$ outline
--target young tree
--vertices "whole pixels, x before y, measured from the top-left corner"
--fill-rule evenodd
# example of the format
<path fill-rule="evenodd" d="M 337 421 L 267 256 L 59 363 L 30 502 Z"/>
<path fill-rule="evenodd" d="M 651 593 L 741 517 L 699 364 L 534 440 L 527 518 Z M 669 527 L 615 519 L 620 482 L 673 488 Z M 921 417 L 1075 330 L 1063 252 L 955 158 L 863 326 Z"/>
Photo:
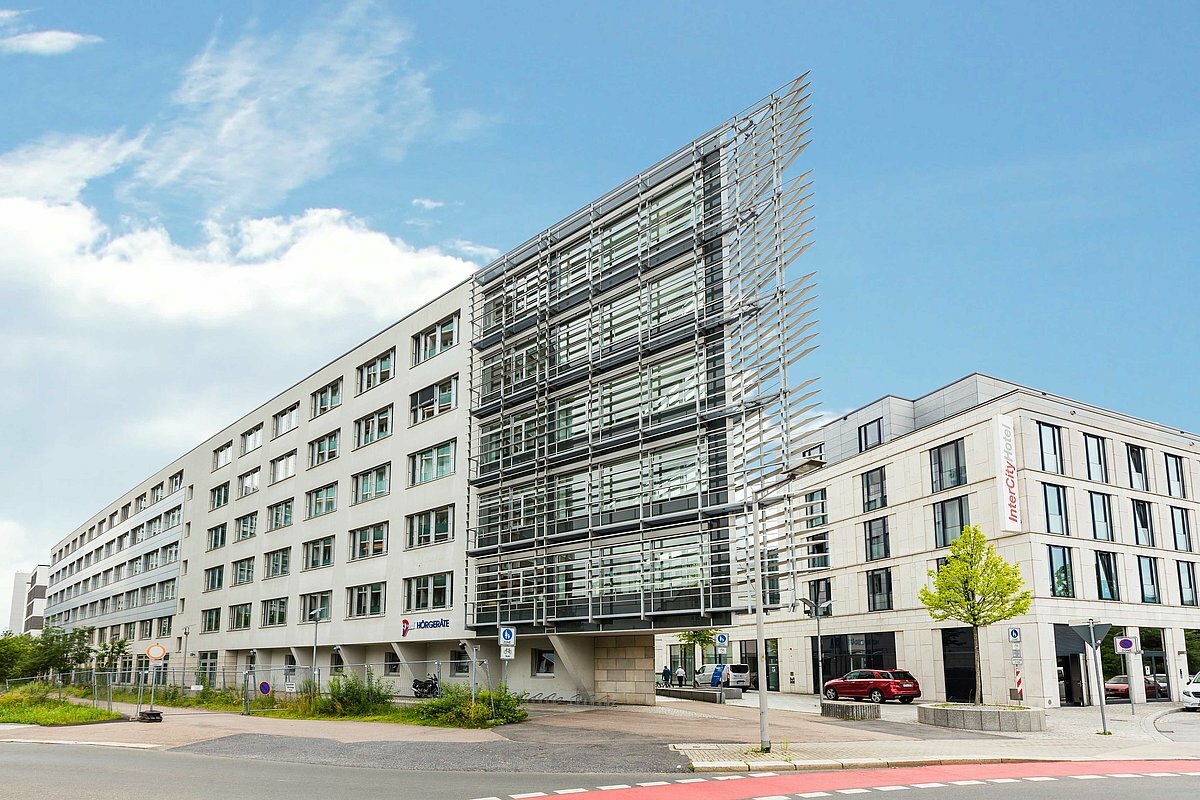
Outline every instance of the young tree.
<path fill-rule="evenodd" d="M 69 670 L 77 665 L 89 662 L 92 657 L 92 649 L 89 644 L 92 627 L 78 628 L 68 631 L 58 627 L 49 626 L 43 629 L 40 635 L 36 637 L 29 659 L 30 673 L 59 673 Z"/>
<path fill-rule="evenodd" d="M 978 526 L 965 526 L 962 533 L 951 545 L 951 552 L 946 564 L 939 570 L 930 570 L 928 574 L 932 581 L 932 588 L 922 588 L 917 596 L 935 621 L 956 620 L 972 626 L 974 635 L 975 703 L 984 703 L 980 651 L 980 630 L 992 624 L 1026 613 L 1031 605 L 1032 592 L 1026 589 L 1018 567 L 999 556 Z"/>
<path fill-rule="evenodd" d="M 109 671 L 116 670 L 122 658 L 129 655 L 128 641 L 124 639 L 113 639 L 99 646 L 95 651 L 96 665 L 99 670 Z"/>
<path fill-rule="evenodd" d="M 28 634 L 16 634 L 6 630 L 0 636 L 0 681 L 25 676 L 27 670 L 32 672 L 28 665 L 30 655 L 34 647 L 33 637 Z"/>
<path fill-rule="evenodd" d="M 710 629 L 701 629 L 697 630 L 684 631 L 677 634 L 677 638 L 681 644 L 692 645 L 694 656 L 696 647 L 702 648 L 715 646 L 715 639 L 717 631 Z"/>

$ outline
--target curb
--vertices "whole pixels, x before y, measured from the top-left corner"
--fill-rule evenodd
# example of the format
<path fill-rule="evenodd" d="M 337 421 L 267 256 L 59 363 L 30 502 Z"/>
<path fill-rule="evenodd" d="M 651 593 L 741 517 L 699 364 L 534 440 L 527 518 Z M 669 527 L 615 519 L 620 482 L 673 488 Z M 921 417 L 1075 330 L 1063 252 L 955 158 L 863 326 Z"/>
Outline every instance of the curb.
<path fill-rule="evenodd" d="M 1146 756 L 1122 757 L 1109 755 L 1102 756 L 1070 757 L 1008 757 L 968 756 L 941 758 L 903 758 L 887 759 L 863 758 L 843 760 L 763 761 L 748 762 L 730 761 L 692 762 L 691 771 L 697 773 L 757 772 L 762 770 L 779 771 L 827 771 L 972 764 L 1045 763 L 1105 761 L 1144 761 Z M 1193 760 L 1195 756 L 1154 756 L 1154 760 L 1168 761 L 1175 760 Z"/>

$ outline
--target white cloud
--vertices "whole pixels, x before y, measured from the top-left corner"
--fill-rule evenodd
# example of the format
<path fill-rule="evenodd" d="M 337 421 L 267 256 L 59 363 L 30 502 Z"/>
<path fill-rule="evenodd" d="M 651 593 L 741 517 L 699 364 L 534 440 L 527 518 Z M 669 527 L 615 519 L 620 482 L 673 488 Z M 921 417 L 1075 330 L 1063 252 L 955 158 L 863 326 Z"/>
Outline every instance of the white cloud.
<path fill-rule="evenodd" d="M 496 248 L 471 242 L 471 241 L 463 239 L 456 239 L 447 243 L 446 247 L 450 250 L 461 254 L 469 258 L 479 260 L 490 261 L 500 256 L 502 251 Z"/>
<path fill-rule="evenodd" d="M 50 136 L 0 155 L 0 196 L 19 197 L 65 202 L 76 199 L 90 180 L 113 172 L 136 153 L 141 145 L 142 137 L 127 138 L 119 131 L 105 136 L 68 138 L 61 136 Z"/>
<path fill-rule="evenodd" d="M 412 200 L 412 205 L 426 211 L 433 210 L 443 207 L 445 204 L 444 202 L 426 198 L 416 198 Z"/>
<path fill-rule="evenodd" d="M 450 114 L 443 127 L 443 136 L 450 141 L 460 141 L 467 140 L 481 131 L 498 123 L 500 118 L 496 115 L 483 113 L 473 109 L 464 109 Z"/>
<path fill-rule="evenodd" d="M 14 20 L 25 12 L 20 10 L 10 9 L 0 9 L 0 25 L 6 24 Z"/>
<path fill-rule="evenodd" d="M 0 52 L 28 54 L 48 56 L 65 54 L 85 45 L 104 41 L 100 36 L 55 30 L 45 30 L 14 35 L 0 39 Z"/>

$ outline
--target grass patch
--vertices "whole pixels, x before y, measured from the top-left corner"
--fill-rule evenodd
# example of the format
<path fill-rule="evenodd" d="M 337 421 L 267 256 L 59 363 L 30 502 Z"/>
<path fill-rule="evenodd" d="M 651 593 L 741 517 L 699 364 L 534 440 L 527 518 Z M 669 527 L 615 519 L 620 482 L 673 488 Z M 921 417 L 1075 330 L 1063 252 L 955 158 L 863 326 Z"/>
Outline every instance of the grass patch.
<path fill-rule="evenodd" d="M 57 726 L 118 719 L 119 714 L 102 709 L 79 705 L 48 696 L 49 686 L 35 684 L 0 694 L 0 723 L 34 724 L 44 726 Z"/>

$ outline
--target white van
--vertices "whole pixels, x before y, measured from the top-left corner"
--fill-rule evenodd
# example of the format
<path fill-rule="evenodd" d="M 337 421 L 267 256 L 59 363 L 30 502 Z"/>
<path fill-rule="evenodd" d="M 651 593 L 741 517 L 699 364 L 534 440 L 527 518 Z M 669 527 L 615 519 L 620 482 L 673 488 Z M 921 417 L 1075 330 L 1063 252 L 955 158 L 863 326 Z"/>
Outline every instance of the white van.
<path fill-rule="evenodd" d="M 751 684 L 750 679 L 750 669 L 748 665 L 742 664 L 703 664 L 696 670 L 693 680 L 693 686 L 697 688 L 713 688 L 713 674 L 718 667 L 722 667 L 721 678 L 721 687 L 728 687 L 749 689 Z"/>

